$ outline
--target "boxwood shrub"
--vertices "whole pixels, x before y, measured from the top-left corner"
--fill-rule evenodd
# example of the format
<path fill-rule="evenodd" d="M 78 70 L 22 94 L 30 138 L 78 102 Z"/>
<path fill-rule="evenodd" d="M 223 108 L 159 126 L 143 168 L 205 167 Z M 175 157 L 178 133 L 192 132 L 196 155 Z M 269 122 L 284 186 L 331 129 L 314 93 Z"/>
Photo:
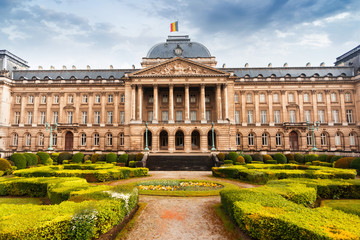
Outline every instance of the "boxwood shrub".
<path fill-rule="evenodd" d="M 75 163 L 79 163 L 83 162 L 84 154 L 80 152 L 76 153 L 72 156 L 72 162 Z"/>
<path fill-rule="evenodd" d="M 14 162 L 14 163 L 18 170 L 19 169 L 25 169 L 27 165 L 26 157 L 23 154 L 19 153 L 15 153 L 11 155 L 10 160 Z"/>
<path fill-rule="evenodd" d="M 252 158 L 251 155 L 245 154 L 244 157 L 246 163 L 251 163 L 252 162 Z"/>
<path fill-rule="evenodd" d="M 287 162 L 287 159 L 285 155 L 281 153 L 276 153 L 274 156 L 274 160 L 278 161 L 277 162 L 277 163 L 284 164 Z"/>
<path fill-rule="evenodd" d="M 337 161 L 337 160 L 342 158 L 342 156 L 333 156 L 330 161 L 332 163 L 336 161 Z"/>
<path fill-rule="evenodd" d="M 142 153 L 137 153 L 136 156 L 135 160 L 137 161 L 141 161 L 144 156 L 144 154 Z"/>
<path fill-rule="evenodd" d="M 263 155 L 263 158 L 264 162 L 271 160 L 273 160 L 273 157 L 267 154 Z"/>
<path fill-rule="evenodd" d="M 40 157 L 41 164 L 45 164 L 45 163 L 48 158 L 50 158 L 50 155 L 48 153 L 39 151 L 39 152 L 36 153 L 36 155 Z"/>
<path fill-rule="evenodd" d="M 58 163 L 61 164 L 62 164 L 64 160 L 71 160 L 72 158 L 72 154 L 67 152 L 63 152 L 59 154 L 58 159 Z"/>
<path fill-rule="evenodd" d="M 245 164 L 245 160 L 244 157 L 239 155 L 236 160 L 236 163 Z"/>
<path fill-rule="evenodd" d="M 295 161 L 299 163 L 305 163 L 304 155 L 303 154 L 295 153 L 294 156 Z"/>
<path fill-rule="evenodd" d="M 118 158 L 118 162 L 121 163 L 125 163 L 125 165 L 128 161 L 128 154 L 124 153 L 125 154 L 121 154 Z"/>
<path fill-rule="evenodd" d="M 217 156 L 219 160 L 220 161 L 224 161 L 225 159 L 225 154 L 223 153 L 219 153 Z"/>
<path fill-rule="evenodd" d="M 58 158 L 60 154 L 61 153 L 51 153 L 50 156 L 52 160 L 53 158 L 53 162 L 58 162 Z"/>
<path fill-rule="evenodd" d="M 110 163 L 118 161 L 117 160 L 117 155 L 114 153 L 108 153 L 106 157 L 106 162 Z"/>
<path fill-rule="evenodd" d="M 318 159 L 318 155 L 316 154 L 306 154 L 305 157 L 305 161 L 304 159 L 305 163 L 309 162 L 312 162 Z"/>
<path fill-rule="evenodd" d="M 262 162 L 263 162 L 263 155 L 259 153 L 257 153 L 252 156 L 253 161 Z"/>
<path fill-rule="evenodd" d="M 356 158 L 354 157 L 343 157 L 345 158 L 341 158 L 336 161 L 335 160 L 334 167 L 337 168 L 350 168 L 350 166 L 351 162 Z"/>
<path fill-rule="evenodd" d="M 287 163 L 288 162 L 291 160 L 295 160 L 295 158 L 293 154 L 287 154 L 285 155 L 287 159 Z"/>
<path fill-rule="evenodd" d="M 38 159 L 36 155 L 32 153 L 24 153 L 25 158 L 26 156 L 27 166 L 33 166 L 38 164 Z"/>
<path fill-rule="evenodd" d="M 100 155 L 96 153 L 94 153 L 93 155 L 92 153 L 91 159 L 92 163 L 97 163 L 95 162 L 99 161 L 99 159 Z"/>
<path fill-rule="evenodd" d="M 320 156 L 319 154 L 318 160 L 322 162 L 327 162 L 327 159 L 328 155 L 326 154 L 321 154 Z"/>
<path fill-rule="evenodd" d="M 355 169 L 357 169 L 359 175 L 360 171 L 360 158 L 358 157 L 359 158 L 355 158 L 350 164 L 350 168 Z"/>
<path fill-rule="evenodd" d="M 0 158 L 0 171 L 3 171 L 4 172 L 12 169 L 11 165 L 9 161 L 3 158 Z"/>

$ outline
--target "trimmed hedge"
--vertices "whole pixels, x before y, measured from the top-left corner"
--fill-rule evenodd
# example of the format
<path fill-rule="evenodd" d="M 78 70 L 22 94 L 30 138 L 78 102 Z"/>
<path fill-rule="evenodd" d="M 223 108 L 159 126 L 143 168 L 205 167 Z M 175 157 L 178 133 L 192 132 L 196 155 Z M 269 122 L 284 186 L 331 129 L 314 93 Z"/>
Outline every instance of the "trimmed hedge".
<path fill-rule="evenodd" d="M 254 154 L 252 157 L 253 161 L 262 162 L 264 161 L 263 156 L 262 154 L 258 153 Z"/>
<path fill-rule="evenodd" d="M 42 151 L 36 153 L 36 155 L 40 157 L 41 164 L 45 164 L 45 163 L 47 160 L 48 158 L 49 160 L 50 156 L 48 153 L 44 152 L 40 152 Z"/>
<path fill-rule="evenodd" d="M 270 160 L 274 160 L 273 159 L 270 155 L 266 154 L 263 156 L 264 163 L 265 162 L 266 162 Z"/>
<path fill-rule="evenodd" d="M 310 162 L 312 162 L 318 159 L 318 155 L 316 154 L 306 154 L 304 159 L 305 163 Z"/>
<path fill-rule="evenodd" d="M 287 159 L 285 155 L 281 153 L 276 153 L 274 156 L 274 160 L 278 161 L 276 162 L 280 164 L 285 164 L 287 161 Z"/>
<path fill-rule="evenodd" d="M 58 158 L 60 154 L 61 153 L 53 153 L 51 154 L 50 155 L 50 156 L 53 161 L 54 162 L 58 162 Z"/>
<path fill-rule="evenodd" d="M 330 161 L 332 163 L 338 160 L 339 159 L 344 158 L 341 156 L 333 156 Z"/>
<path fill-rule="evenodd" d="M 219 160 L 220 161 L 224 161 L 225 159 L 225 154 L 223 153 L 219 153 L 217 156 Z"/>
<path fill-rule="evenodd" d="M 75 163 L 81 163 L 83 161 L 84 155 L 83 153 L 79 152 L 80 153 L 75 153 L 72 157 L 72 162 Z"/>
<path fill-rule="evenodd" d="M 285 157 L 286 155 L 287 162 L 295 160 L 295 158 L 293 154 L 286 154 Z"/>
<path fill-rule="evenodd" d="M 118 157 L 118 161 L 116 162 L 121 163 L 125 163 L 126 164 L 128 160 L 128 154 L 125 153 L 123 154 Z"/>
<path fill-rule="evenodd" d="M 244 157 L 239 155 L 236 160 L 236 162 L 241 164 L 245 164 L 245 160 Z"/>
<path fill-rule="evenodd" d="M 100 155 L 96 153 L 94 153 L 91 157 L 91 159 L 89 159 L 93 162 L 91 163 L 97 163 L 95 162 L 99 161 Z"/>
<path fill-rule="evenodd" d="M 36 155 L 32 153 L 24 153 L 25 158 L 26 156 L 27 166 L 33 166 L 38 164 L 38 159 L 37 155 Z"/>
<path fill-rule="evenodd" d="M 233 163 L 235 163 L 237 159 L 238 155 L 236 152 L 229 152 L 229 158 L 228 159 L 233 161 Z"/>
<path fill-rule="evenodd" d="M 252 158 L 251 155 L 245 154 L 244 157 L 246 163 L 251 163 L 252 162 Z"/>
<path fill-rule="evenodd" d="M 144 156 L 144 154 L 143 153 L 139 153 L 137 154 L 136 155 L 135 161 L 136 160 L 137 161 L 141 161 Z"/>
<path fill-rule="evenodd" d="M 350 168 L 350 166 L 351 162 L 356 158 L 354 157 L 343 157 L 345 158 L 341 158 L 336 161 L 335 160 L 334 167 L 337 168 Z"/>
<path fill-rule="evenodd" d="M 359 175 L 360 171 L 360 158 L 356 158 L 351 162 L 350 167 L 350 168 L 355 169 L 357 169 Z"/>
<path fill-rule="evenodd" d="M 27 164 L 26 158 L 23 154 L 19 153 L 15 153 L 11 155 L 10 160 L 14 162 L 14 163 L 18 170 L 19 169 L 25 169 Z"/>
<path fill-rule="evenodd" d="M 12 169 L 11 165 L 9 161 L 3 158 L 0 158 L 0 171 L 3 171 L 4 172 Z"/>
<path fill-rule="evenodd" d="M 117 160 L 117 155 L 114 153 L 110 153 L 106 155 L 106 162 L 110 163 L 118 161 Z"/>
<path fill-rule="evenodd" d="M 62 164 L 64 160 L 71 160 L 72 158 L 72 154 L 67 152 L 63 152 L 59 154 L 58 159 L 58 163 L 61 164 Z"/>
<path fill-rule="evenodd" d="M 303 154 L 295 153 L 294 156 L 295 161 L 299 163 L 305 163 L 305 158 Z"/>

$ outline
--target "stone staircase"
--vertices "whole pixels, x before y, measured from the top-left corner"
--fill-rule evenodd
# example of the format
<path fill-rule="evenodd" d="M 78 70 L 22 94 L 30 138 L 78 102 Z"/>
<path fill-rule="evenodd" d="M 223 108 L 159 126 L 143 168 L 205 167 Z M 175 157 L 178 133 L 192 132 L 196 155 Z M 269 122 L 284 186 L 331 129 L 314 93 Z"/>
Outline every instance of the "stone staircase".
<path fill-rule="evenodd" d="M 210 171 L 214 165 L 214 161 L 211 155 L 186 155 L 162 154 L 160 155 L 150 154 L 146 162 L 146 167 L 151 171 Z"/>

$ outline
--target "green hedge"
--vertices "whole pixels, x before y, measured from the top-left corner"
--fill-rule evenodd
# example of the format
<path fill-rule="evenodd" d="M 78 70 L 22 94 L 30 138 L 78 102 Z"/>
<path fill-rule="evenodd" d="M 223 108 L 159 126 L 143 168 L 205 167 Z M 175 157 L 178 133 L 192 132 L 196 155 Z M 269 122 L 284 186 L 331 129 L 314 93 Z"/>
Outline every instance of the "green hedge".
<path fill-rule="evenodd" d="M 276 153 L 274 156 L 274 160 L 278 161 L 276 162 L 280 164 L 285 164 L 287 162 L 287 158 L 284 154 L 280 153 Z"/>
<path fill-rule="evenodd" d="M 67 152 L 63 152 L 61 153 L 60 153 L 57 159 L 57 162 L 60 164 L 62 164 L 64 160 L 71 160 L 72 158 L 72 154 Z"/>
<path fill-rule="evenodd" d="M 27 164 L 26 158 L 23 154 L 19 153 L 15 153 L 10 156 L 10 160 L 14 162 L 14 163 L 18 170 L 19 169 L 25 169 Z"/>
<path fill-rule="evenodd" d="M 118 161 L 117 160 L 117 155 L 114 153 L 110 153 L 106 155 L 106 162 L 110 163 Z"/>
<path fill-rule="evenodd" d="M 128 154 L 124 153 L 125 154 L 120 155 L 118 158 L 117 162 L 120 163 L 125 163 L 125 165 L 128 161 Z"/>
<path fill-rule="evenodd" d="M 26 158 L 27 166 L 30 167 L 28 166 L 33 166 L 38 164 L 38 159 L 36 155 L 32 153 L 24 153 L 24 155 Z"/>
<path fill-rule="evenodd" d="M 40 160 L 41 164 L 45 164 L 46 160 L 50 158 L 50 155 L 48 153 L 44 152 L 40 152 L 42 151 L 38 152 L 37 153 L 36 155 L 40 157 Z"/>
<path fill-rule="evenodd" d="M 8 171 L 12 169 L 11 165 L 9 161 L 3 158 L 0 158 L 0 171 Z"/>
<path fill-rule="evenodd" d="M 72 157 L 72 162 L 75 163 L 81 163 L 83 161 L 84 155 L 83 153 L 79 152 L 80 153 L 75 153 Z"/>

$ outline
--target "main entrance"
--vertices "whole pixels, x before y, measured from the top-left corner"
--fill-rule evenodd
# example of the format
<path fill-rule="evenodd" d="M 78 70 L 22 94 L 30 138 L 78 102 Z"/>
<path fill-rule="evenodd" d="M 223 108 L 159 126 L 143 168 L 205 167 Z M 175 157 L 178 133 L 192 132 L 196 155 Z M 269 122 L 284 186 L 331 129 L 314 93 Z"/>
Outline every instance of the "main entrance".
<path fill-rule="evenodd" d="M 289 135 L 290 149 L 291 151 L 295 151 L 299 150 L 298 140 L 298 136 L 297 132 L 293 131 L 292 132 L 291 131 Z"/>
<path fill-rule="evenodd" d="M 164 129 L 162 132 L 161 130 L 160 137 L 160 150 L 168 150 L 168 134 Z"/>
<path fill-rule="evenodd" d="M 74 150 L 73 149 L 73 133 L 69 131 L 68 131 L 65 136 L 65 150 L 70 151 Z"/>
<path fill-rule="evenodd" d="M 199 150 L 200 148 L 200 133 L 196 130 L 194 130 L 191 135 L 191 140 L 192 150 Z"/>

